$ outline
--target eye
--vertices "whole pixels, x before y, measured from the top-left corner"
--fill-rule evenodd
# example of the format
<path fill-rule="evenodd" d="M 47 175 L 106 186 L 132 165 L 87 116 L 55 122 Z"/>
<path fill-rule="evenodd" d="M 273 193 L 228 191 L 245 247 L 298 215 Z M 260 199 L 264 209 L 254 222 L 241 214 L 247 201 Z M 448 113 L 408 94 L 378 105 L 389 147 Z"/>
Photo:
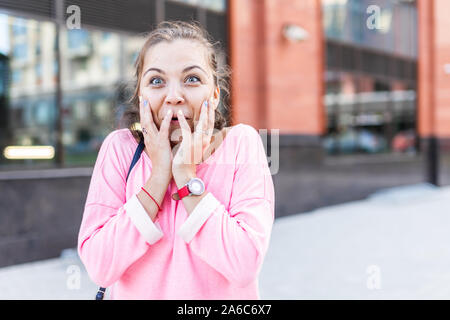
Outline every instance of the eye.
<path fill-rule="evenodd" d="M 157 77 L 153 77 L 149 82 L 149 84 L 155 85 L 159 85 L 162 83 L 154 83 L 153 80 L 161 80 L 161 78 Z"/>
<path fill-rule="evenodd" d="M 199 77 L 198 77 L 194 75 L 191 75 L 186 78 L 187 79 L 193 79 L 193 78 L 198 80 L 198 82 L 201 82 Z M 191 82 L 193 81 L 188 81 Z"/>

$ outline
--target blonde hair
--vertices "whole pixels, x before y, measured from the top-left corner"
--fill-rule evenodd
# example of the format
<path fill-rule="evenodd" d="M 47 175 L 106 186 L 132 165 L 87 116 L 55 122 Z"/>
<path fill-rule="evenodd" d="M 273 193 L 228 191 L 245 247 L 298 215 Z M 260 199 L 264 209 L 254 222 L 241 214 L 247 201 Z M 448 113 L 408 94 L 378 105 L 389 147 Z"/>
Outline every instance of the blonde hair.
<path fill-rule="evenodd" d="M 220 104 L 215 113 L 215 122 L 214 127 L 219 130 L 229 125 L 231 121 L 228 102 L 230 94 L 229 80 L 231 76 L 231 70 L 225 63 L 219 66 L 217 58 L 220 54 L 224 54 L 219 42 L 214 42 L 212 38 L 204 28 L 196 21 L 187 22 L 178 21 L 164 21 L 159 23 L 156 28 L 147 35 L 144 43 L 135 62 L 135 84 L 134 91 L 129 101 L 129 105 L 123 116 L 126 125 L 131 131 L 134 137 L 140 141 L 143 141 L 142 132 L 134 127 L 134 124 L 140 121 L 139 106 L 139 92 L 141 77 L 143 70 L 145 55 L 149 48 L 163 41 L 171 42 L 177 39 L 184 39 L 197 41 L 205 47 L 206 53 L 207 61 L 213 75 L 214 85 L 220 88 L 221 95 L 224 99 L 220 99 Z"/>

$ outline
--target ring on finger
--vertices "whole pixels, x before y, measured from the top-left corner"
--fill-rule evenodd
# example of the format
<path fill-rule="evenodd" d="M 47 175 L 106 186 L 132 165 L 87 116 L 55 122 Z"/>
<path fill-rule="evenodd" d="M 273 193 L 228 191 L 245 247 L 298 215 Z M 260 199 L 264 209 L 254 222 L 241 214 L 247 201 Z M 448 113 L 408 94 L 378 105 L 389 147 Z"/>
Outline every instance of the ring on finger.
<path fill-rule="evenodd" d="M 148 132 L 146 128 L 144 128 L 146 127 L 142 128 L 142 132 L 145 134 L 149 133 Z"/>

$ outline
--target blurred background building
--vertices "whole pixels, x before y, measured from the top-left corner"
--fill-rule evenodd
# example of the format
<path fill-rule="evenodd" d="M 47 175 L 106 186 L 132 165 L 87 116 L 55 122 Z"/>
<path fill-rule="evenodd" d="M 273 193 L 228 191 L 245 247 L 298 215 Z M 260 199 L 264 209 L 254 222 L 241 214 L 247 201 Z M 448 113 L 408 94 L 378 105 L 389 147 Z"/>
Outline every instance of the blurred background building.
<path fill-rule="evenodd" d="M 143 42 L 143 35 L 159 22 L 167 19 L 198 20 L 222 46 L 224 53 L 219 60 L 230 65 L 233 71 L 230 115 L 233 123 L 243 122 L 268 131 L 267 141 L 276 191 L 276 217 L 303 212 L 319 207 L 362 198 L 381 188 L 425 181 L 442 185 L 450 184 L 450 164 L 447 153 L 450 148 L 450 94 L 450 42 L 445 35 L 447 22 L 444 12 L 450 12 L 450 4 L 445 0 L 170 0 L 87 1 L 83 0 L 0 0 L 0 216 L 0 266 L 56 256 L 62 249 L 75 246 L 93 166 L 101 143 L 108 133 L 123 126 L 120 119 L 133 86 L 134 61 Z M 81 29 L 69 29 L 65 23 L 74 13 L 67 9 L 74 4 L 80 9 Z M 280 129 L 278 138 L 272 129 Z"/>

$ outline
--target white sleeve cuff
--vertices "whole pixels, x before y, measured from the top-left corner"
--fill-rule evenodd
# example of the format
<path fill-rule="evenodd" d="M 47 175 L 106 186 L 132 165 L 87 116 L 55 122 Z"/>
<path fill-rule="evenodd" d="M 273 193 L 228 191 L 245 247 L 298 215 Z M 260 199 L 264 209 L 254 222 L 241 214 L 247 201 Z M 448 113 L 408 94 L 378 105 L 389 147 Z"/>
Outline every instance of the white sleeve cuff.
<path fill-rule="evenodd" d="M 206 196 L 199 202 L 192 212 L 185 221 L 180 228 L 177 233 L 186 243 L 189 243 L 218 206 L 222 204 L 209 192 L 208 192 Z"/>
<path fill-rule="evenodd" d="M 148 215 L 146 211 L 135 194 L 125 203 L 124 207 L 127 213 L 131 220 L 145 240 L 151 245 L 155 243 L 161 239 L 164 235 L 162 231 L 158 221 L 154 223 Z"/>

